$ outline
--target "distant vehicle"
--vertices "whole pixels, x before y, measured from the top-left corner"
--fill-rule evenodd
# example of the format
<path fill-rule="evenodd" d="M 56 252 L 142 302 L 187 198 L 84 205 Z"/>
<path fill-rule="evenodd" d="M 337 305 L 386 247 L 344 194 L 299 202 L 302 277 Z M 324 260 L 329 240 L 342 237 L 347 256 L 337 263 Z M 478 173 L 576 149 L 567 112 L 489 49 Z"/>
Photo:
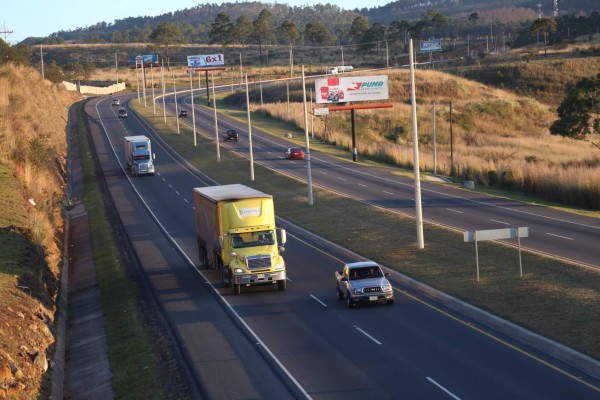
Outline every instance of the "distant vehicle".
<path fill-rule="evenodd" d="M 151 149 L 151 142 L 149 138 L 143 135 L 139 135 L 137 136 L 128 136 L 124 137 L 124 153 L 127 164 L 127 169 L 131 170 L 132 176 L 137 176 L 143 174 L 148 174 L 155 175 L 155 169 L 153 161 L 155 157 Z"/>
<path fill-rule="evenodd" d="M 372 261 L 364 261 L 346 264 L 342 271 L 336 271 L 335 274 L 337 284 L 336 288 L 338 300 L 346 299 L 347 307 L 352 308 L 358 303 L 375 303 L 384 302 L 390 305 L 394 303 L 394 295 L 392 287 L 387 278 L 390 273 L 384 273 L 379 265 Z"/>
<path fill-rule="evenodd" d="M 118 99 L 113 99 L 111 103 L 111 106 L 119 106 L 120 104 L 120 100 Z"/>
<path fill-rule="evenodd" d="M 290 160 L 293 159 L 304 160 L 305 155 L 304 154 L 303 149 L 299 147 L 289 147 L 285 152 L 285 158 Z"/>
<path fill-rule="evenodd" d="M 183 117 L 187 118 L 188 117 L 188 113 L 187 110 L 180 110 L 179 115 L 179 117 Z"/>
<path fill-rule="evenodd" d="M 335 74 L 347 72 L 352 72 L 353 70 L 353 66 L 347 65 L 349 66 L 341 66 L 331 67 L 327 70 L 327 74 Z"/>
<path fill-rule="evenodd" d="M 236 130 L 232 129 L 227 129 L 223 134 L 223 140 L 226 141 L 232 141 L 237 142 L 238 140 L 238 134 Z"/>
<path fill-rule="evenodd" d="M 118 117 L 120 118 L 124 118 L 128 117 L 128 113 L 126 109 L 124 108 L 119 108 L 118 113 Z"/>

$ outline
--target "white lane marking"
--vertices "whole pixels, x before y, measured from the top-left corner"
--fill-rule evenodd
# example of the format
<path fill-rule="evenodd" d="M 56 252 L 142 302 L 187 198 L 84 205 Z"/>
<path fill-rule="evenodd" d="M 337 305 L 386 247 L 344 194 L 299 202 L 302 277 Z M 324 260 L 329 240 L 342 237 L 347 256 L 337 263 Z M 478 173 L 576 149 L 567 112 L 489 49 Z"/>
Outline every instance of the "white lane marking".
<path fill-rule="evenodd" d="M 549 233 L 545 233 L 548 235 L 564 239 L 569 240 L 575 240 L 574 238 L 563 236 L 555 234 Z"/>
<path fill-rule="evenodd" d="M 345 181 L 348 179 L 344 178 L 338 176 L 337 179 L 339 179 Z"/>
<path fill-rule="evenodd" d="M 376 344 L 381 345 L 382 343 L 380 342 L 372 336 L 367 333 L 363 330 L 357 326 L 354 326 L 355 328 L 356 329 L 363 334 L 376 343 Z"/>
<path fill-rule="evenodd" d="M 181 195 L 180 194 L 177 190 L 176 193 L 177 195 Z"/>
<path fill-rule="evenodd" d="M 428 380 L 439 388 L 454 399 L 459 400 L 460 400 L 460 398 L 456 396 L 448 390 L 431 378 L 430 377 L 426 377 L 427 381 Z"/>
<path fill-rule="evenodd" d="M 184 200 L 186 203 L 190 203 L 189 202 L 185 197 Z"/>
<path fill-rule="evenodd" d="M 490 219 L 490 221 L 506 225 L 510 225 L 510 223 L 505 222 L 493 219 Z"/>
<path fill-rule="evenodd" d="M 382 192 L 387 194 L 394 195 L 394 193 L 383 190 Z"/>
<path fill-rule="evenodd" d="M 319 173 L 327 175 L 326 174 L 328 173 L 320 170 L 319 169 Z"/>
<path fill-rule="evenodd" d="M 364 184 L 358 183 L 358 185 L 364 187 L 368 187 L 368 186 Z"/>
<path fill-rule="evenodd" d="M 166 181 L 166 180 L 163 176 L 162 179 L 165 183 Z"/>
<path fill-rule="evenodd" d="M 167 185 L 172 189 L 173 189 L 172 185 L 170 184 Z"/>
<path fill-rule="evenodd" d="M 316 301 L 322 305 L 322 306 L 327 307 L 327 305 L 312 294 L 310 294 L 310 298 L 311 297 Z"/>
<path fill-rule="evenodd" d="M 461 214 L 464 212 L 456 210 L 450 208 L 446 208 L 447 210 L 453 212 L 457 213 L 461 213 Z"/>

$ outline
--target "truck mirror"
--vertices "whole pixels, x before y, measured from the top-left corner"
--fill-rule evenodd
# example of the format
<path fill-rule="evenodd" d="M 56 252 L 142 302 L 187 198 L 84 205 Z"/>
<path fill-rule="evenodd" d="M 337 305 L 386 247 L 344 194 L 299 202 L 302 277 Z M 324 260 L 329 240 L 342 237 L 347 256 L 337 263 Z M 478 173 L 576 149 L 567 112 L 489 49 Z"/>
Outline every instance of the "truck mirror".
<path fill-rule="evenodd" d="M 156 157 L 154 152 L 152 156 L 154 160 Z"/>
<path fill-rule="evenodd" d="M 230 252 L 230 256 L 234 258 L 235 258 L 237 254 L 235 253 L 237 252 L 234 251 Z"/>
<path fill-rule="evenodd" d="M 286 233 L 285 229 L 281 229 L 281 243 L 282 245 L 286 243 L 287 240 Z"/>
<path fill-rule="evenodd" d="M 283 253 L 285 251 L 285 247 L 281 246 L 278 248 L 279 252 L 279 253 Z"/>

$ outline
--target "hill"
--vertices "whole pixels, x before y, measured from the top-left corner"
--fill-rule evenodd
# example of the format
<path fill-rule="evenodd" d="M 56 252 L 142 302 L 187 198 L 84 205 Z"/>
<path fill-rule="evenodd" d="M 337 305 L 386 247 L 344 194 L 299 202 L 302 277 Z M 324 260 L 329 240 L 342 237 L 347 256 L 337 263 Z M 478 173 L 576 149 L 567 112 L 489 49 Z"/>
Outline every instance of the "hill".
<path fill-rule="evenodd" d="M 38 72 L 32 68 L 3 65 L 0 70 L 0 200 L 0 312 L 0 398 L 18 398 L 23 399 L 48 398 L 48 380 L 43 380 L 48 367 L 46 355 L 53 344 L 55 302 L 58 291 L 59 268 L 62 258 L 63 222 L 61 214 L 65 173 L 66 140 L 65 129 L 68 106 L 80 96 L 69 93 L 62 87 L 43 80 Z"/>

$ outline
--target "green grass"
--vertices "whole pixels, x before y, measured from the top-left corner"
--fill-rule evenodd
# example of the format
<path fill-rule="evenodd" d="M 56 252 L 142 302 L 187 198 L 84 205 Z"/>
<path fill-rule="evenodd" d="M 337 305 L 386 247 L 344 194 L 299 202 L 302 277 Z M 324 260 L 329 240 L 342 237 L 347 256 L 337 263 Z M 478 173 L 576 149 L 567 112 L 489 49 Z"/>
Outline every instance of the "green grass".
<path fill-rule="evenodd" d="M 136 282 L 128 278 L 124 267 L 119 260 L 119 253 L 109 221 L 106 216 L 101 192 L 80 108 L 78 114 L 78 127 L 80 142 L 80 156 L 83 169 L 85 191 L 83 200 L 89 215 L 94 257 L 97 275 L 101 292 L 108 346 L 110 368 L 113 375 L 113 387 L 118 398 L 127 399 L 162 399 L 169 398 L 165 391 L 158 364 L 158 351 L 156 347 L 156 338 L 152 336 L 145 322 L 141 306 L 139 289 Z"/>
<path fill-rule="evenodd" d="M 257 165 L 255 169 L 255 181 L 250 181 L 249 162 L 221 148 L 221 164 L 216 163 L 214 142 L 198 137 L 198 147 L 193 146 L 190 131 L 184 129 L 180 135 L 175 134 L 173 117 L 164 124 L 162 114 L 154 116 L 151 109 L 132 102 L 135 109 L 150 122 L 166 141 L 180 154 L 198 168 L 222 184 L 243 183 L 273 195 L 277 214 L 285 219 L 358 253 L 424 283 L 598 359 L 600 355 L 600 343 L 597 339 L 600 328 L 600 274 L 584 268 L 523 252 L 523 278 L 519 276 L 518 253 L 516 249 L 488 242 L 479 243 L 481 283 L 476 282 L 475 251 L 473 243 L 464 243 L 462 234 L 426 224 L 424 228 L 425 249 L 417 250 L 415 221 L 390 212 L 365 205 L 314 187 L 314 206 L 307 205 L 307 188 L 294 180 Z M 277 136 L 299 131 L 285 124 L 270 121 L 269 126 Z M 245 122 L 244 112 L 223 107 L 225 114 Z M 311 147 L 321 149 L 326 147 L 334 153 L 341 153 L 328 145 L 315 142 Z M 261 126 L 262 116 L 252 114 L 253 127 Z M 293 139 L 300 145 L 304 139 Z M 350 154 L 340 154 L 348 160 Z"/>

